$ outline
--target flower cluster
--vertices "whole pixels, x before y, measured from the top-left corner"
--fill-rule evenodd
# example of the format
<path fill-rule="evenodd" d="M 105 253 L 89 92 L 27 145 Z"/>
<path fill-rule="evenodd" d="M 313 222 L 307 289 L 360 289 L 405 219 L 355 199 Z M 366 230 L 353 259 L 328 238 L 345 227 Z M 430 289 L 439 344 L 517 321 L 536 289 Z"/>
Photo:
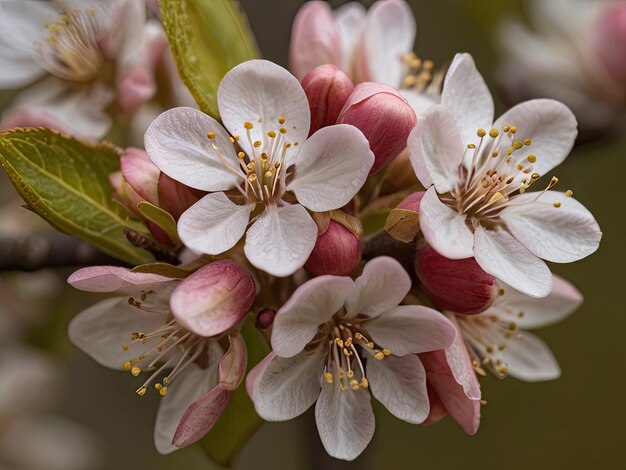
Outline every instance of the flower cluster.
<path fill-rule="evenodd" d="M 446 72 L 412 53 L 416 22 L 403 0 L 380 0 L 368 11 L 353 2 L 333 12 L 325 1 L 305 3 L 294 22 L 291 46 L 291 72 L 260 58 L 241 62 L 224 75 L 215 94 L 219 117 L 185 105 L 166 110 L 147 126 L 143 148 L 126 148 L 121 154 L 119 170 L 109 176 L 113 197 L 141 229 L 127 230 L 128 240 L 154 254 L 158 261 L 137 266 L 82 267 L 68 279 L 77 290 L 114 294 L 78 314 L 68 327 L 71 341 L 99 363 L 137 377 L 136 395 L 161 395 L 154 436 L 157 449 L 164 454 L 201 440 L 213 427 L 237 390 L 244 385 L 258 415 L 270 422 L 295 418 L 314 405 L 318 431 L 326 451 L 335 458 L 351 460 L 359 456 L 374 435 L 375 419 L 371 401 L 374 397 L 394 416 L 411 424 L 433 424 L 449 414 L 470 436 L 478 431 L 482 401 L 478 377 L 490 371 L 500 378 L 510 375 L 525 381 L 557 379 L 561 371 L 549 348 L 537 337 L 525 331 L 561 320 L 582 304 L 582 294 L 568 282 L 552 274 L 546 262 L 571 263 L 594 253 L 602 236 L 593 215 L 573 197 L 573 190 L 554 191 L 559 179 L 550 172 L 567 158 L 577 135 L 577 120 L 566 106 L 549 98 L 521 103 L 494 120 L 494 101 L 470 54 L 457 54 Z M 83 110 L 98 114 L 117 100 L 121 112 L 150 98 L 149 64 L 141 58 L 147 26 L 142 2 L 118 1 L 108 9 L 67 10 L 45 28 L 44 37 L 24 48 L 31 60 L 2 80 L 20 86 L 45 74 L 61 90 L 71 84 L 72 93 L 90 94 L 106 90 L 102 107 Z M 269 347 L 266 357 L 257 363 L 248 363 L 248 319 L 253 316 Z M 100 136 L 106 126 L 74 116 L 67 123 L 81 126 L 78 134 Z M 50 102 L 35 93 L 23 96 L 43 99 L 33 106 L 22 103 L 30 117 L 47 115 Z M 13 15 L 21 21 L 22 9 L 9 7 L 0 24 Z M 54 1 L 37 6 L 37 14 L 50 15 Z M 6 120 L 15 126 L 20 102 Z"/>

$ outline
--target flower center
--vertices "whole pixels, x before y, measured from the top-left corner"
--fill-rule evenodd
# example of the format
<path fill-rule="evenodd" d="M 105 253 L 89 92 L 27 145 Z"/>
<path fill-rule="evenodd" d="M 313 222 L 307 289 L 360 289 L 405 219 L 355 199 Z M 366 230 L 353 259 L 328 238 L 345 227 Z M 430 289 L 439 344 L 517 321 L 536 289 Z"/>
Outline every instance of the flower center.
<path fill-rule="evenodd" d="M 209 339 L 192 333 L 178 325 L 175 319 L 171 319 L 170 321 L 150 332 L 132 332 L 130 336 L 131 341 L 122 345 L 123 351 L 136 350 L 137 355 L 123 363 L 123 369 L 130 372 L 134 377 L 139 376 L 143 370 L 153 372 L 149 377 L 135 392 L 140 396 L 144 396 L 148 388 L 158 377 L 162 376 L 161 382 L 154 383 L 154 388 L 158 391 L 160 396 L 165 396 L 169 386 L 173 381 L 184 369 L 197 360 L 202 353 L 207 350 Z M 141 293 L 140 301 L 133 297 L 129 297 L 129 304 L 139 309 L 155 313 L 166 313 L 170 310 L 160 310 L 146 306 L 144 302 L 151 291 Z M 166 369 L 171 369 L 167 375 L 163 375 Z"/>
<path fill-rule="evenodd" d="M 362 332 L 358 331 L 356 325 L 340 323 L 333 327 L 330 333 L 328 343 L 328 352 L 323 375 L 323 379 L 329 384 L 337 383 L 341 391 L 345 392 L 349 390 L 355 391 L 368 388 L 369 384 L 365 372 L 362 355 L 364 350 L 369 350 L 375 360 L 382 360 L 392 352 L 385 348 L 379 348 L 374 342 L 369 340 Z"/>
<path fill-rule="evenodd" d="M 404 89 L 408 89 L 423 93 L 427 91 L 438 95 L 444 75 L 441 71 L 434 72 L 434 61 L 421 59 L 413 52 L 411 52 L 400 57 L 404 66 L 405 72 L 400 87 Z"/>
<path fill-rule="evenodd" d="M 282 116 L 277 121 L 279 126 L 274 130 L 267 131 L 263 141 L 252 139 L 251 131 L 254 127 L 253 122 L 245 121 L 246 137 L 253 154 L 249 155 L 242 151 L 237 152 L 239 164 L 239 169 L 228 161 L 215 142 L 215 133 L 210 132 L 206 135 L 211 142 L 213 148 L 224 165 L 229 171 L 241 178 L 241 183 L 237 188 L 248 201 L 267 204 L 274 203 L 280 199 L 284 193 L 286 175 L 285 159 L 287 151 L 292 145 L 286 138 L 287 130 L 284 126 L 286 119 Z M 236 144 L 241 137 L 233 134 L 230 138 L 231 143 Z M 293 146 L 297 146 L 299 142 L 294 142 Z"/>
<path fill-rule="evenodd" d="M 104 63 L 104 59 L 98 46 L 97 39 L 99 30 L 94 9 L 90 8 L 83 11 L 72 9 L 61 15 L 53 22 L 47 21 L 44 25 L 47 31 L 45 39 L 38 45 L 39 61 L 41 66 L 52 75 L 64 80 L 83 83 L 91 81 L 98 75 Z"/>
<path fill-rule="evenodd" d="M 503 208 L 522 203 L 514 203 L 512 196 L 523 193 L 542 177 L 532 169 L 539 157 L 524 150 L 532 145 L 532 139 L 528 138 L 521 140 L 516 139 L 517 127 L 513 125 L 504 125 L 502 131 L 494 128 L 488 132 L 481 128 L 476 132 L 480 143 L 467 145 L 463 161 L 459 168 L 460 175 L 459 184 L 449 195 L 443 195 L 442 200 L 459 212 L 480 221 L 495 222 Z M 552 177 L 545 189 L 538 193 L 535 199 L 526 203 L 534 202 L 546 191 L 558 184 L 558 178 Z M 553 203 L 556 208 L 560 207 L 561 203 L 557 201 Z M 510 146 L 503 145 L 505 139 L 510 142 Z M 567 190 L 566 195 L 571 196 L 574 192 Z M 468 167 L 465 166 L 472 157 Z"/>

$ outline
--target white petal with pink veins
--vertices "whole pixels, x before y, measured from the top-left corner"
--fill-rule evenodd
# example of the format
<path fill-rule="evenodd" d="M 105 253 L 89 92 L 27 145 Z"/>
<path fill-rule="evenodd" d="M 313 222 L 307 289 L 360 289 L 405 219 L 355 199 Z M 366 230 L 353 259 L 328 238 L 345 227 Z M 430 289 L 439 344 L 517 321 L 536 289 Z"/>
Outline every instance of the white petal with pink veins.
<path fill-rule="evenodd" d="M 516 378 L 529 382 L 534 382 L 552 380 L 559 378 L 561 373 L 560 368 L 554 356 L 546 344 L 536 336 L 530 333 L 524 331 L 520 333 L 522 338 L 515 337 L 506 342 L 506 348 L 499 353 L 499 357 L 506 366 L 508 374 Z"/>

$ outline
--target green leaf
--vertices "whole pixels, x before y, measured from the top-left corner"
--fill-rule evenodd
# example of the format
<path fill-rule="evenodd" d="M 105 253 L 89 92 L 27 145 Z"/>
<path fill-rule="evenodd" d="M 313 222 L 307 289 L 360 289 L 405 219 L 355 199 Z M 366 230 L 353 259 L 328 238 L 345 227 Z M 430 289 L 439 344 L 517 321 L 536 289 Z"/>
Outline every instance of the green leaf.
<path fill-rule="evenodd" d="M 169 238 L 176 246 L 180 246 L 182 243 L 178 235 L 176 222 L 170 213 L 161 208 L 154 205 L 147 201 L 138 202 L 137 208 L 144 217 L 155 224 L 163 230 Z"/>
<path fill-rule="evenodd" d="M 202 111 L 219 120 L 219 115 L 216 96 L 218 85 L 225 73 L 240 63 L 258 57 L 258 49 L 244 13 L 237 2 L 228 0 L 159 0 L 163 22 L 179 73 Z"/>
<path fill-rule="evenodd" d="M 109 174 L 118 170 L 120 157 L 117 150 L 110 144 L 87 144 L 47 129 L 17 129 L 0 134 L 0 162 L 18 191 L 29 207 L 57 229 L 88 242 L 108 254 L 130 263 L 139 264 L 154 261 L 151 254 L 132 245 L 124 235 L 125 227 L 142 233 L 146 230 L 142 224 L 128 219 L 125 210 L 112 200 L 112 188 L 108 179 Z"/>
<path fill-rule="evenodd" d="M 245 388 L 245 379 L 236 391 L 235 391 L 222 415 L 208 434 L 201 441 L 202 448 L 209 458 L 220 465 L 227 467 L 231 466 L 236 455 L 264 422 L 257 414 Z M 254 318 L 249 318 L 245 323 L 241 331 L 246 344 L 248 356 L 248 371 L 265 357 L 269 350 L 266 340 L 254 325 Z"/>

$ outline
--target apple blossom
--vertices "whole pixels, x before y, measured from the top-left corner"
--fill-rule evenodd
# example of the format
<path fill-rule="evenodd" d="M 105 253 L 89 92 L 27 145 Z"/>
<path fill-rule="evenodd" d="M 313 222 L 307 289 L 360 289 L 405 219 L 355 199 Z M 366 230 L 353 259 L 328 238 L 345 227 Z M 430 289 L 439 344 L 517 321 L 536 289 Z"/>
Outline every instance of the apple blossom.
<path fill-rule="evenodd" d="M 470 55 L 458 53 L 447 73 L 442 94 L 442 104 L 430 107 L 418 120 L 418 124 L 409 137 L 408 147 L 412 165 L 419 180 L 428 189 L 420 202 L 419 226 L 426 241 L 440 254 L 451 259 L 474 258 L 483 270 L 526 294 L 539 297 L 546 296 L 551 290 L 551 273 L 542 259 L 554 262 L 572 262 L 591 254 L 598 248 L 601 232 L 592 214 L 581 204 L 572 198 L 572 191 L 558 192 L 549 190 L 559 181 L 553 176 L 543 191 L 528 193 L 527 189 L 567 157 L 576 136 L 576 120 L 567 107 L 553 100 L 534 100 L 519 104 L 504 114 L 493 124 L 493 100 Z"/>
<path fill-rule="evenodd" d="M 226 130 L 216 120 L 193 108 L 176 108 L 165 112 L 151 124 L 146 133 L 145 144 L 149 156 L 164 173 L 190 187 L 211 192 L 182 214 L 178 224 L 179 236 L 186 246 L 195 251 L 215 255 L 231 250 L 245 233 L 244 254 L 254 266 L 276 276 L 288 276 L 303 266 L 314 247 L 318 228 L 307 211 L 322 212 L 340 208 L 349 202 L 365 182 L 374 159 L 367 140 L 357 128 L 347 125 L 326 126 L 309 137 L 310 114 L 306 95 L 297 79 L 280 66 L 264 60 L 252 60 L 236 66 L 223 77 L 218 89 L 218 105 Z M 236 151 L 234 144 L 240 145 L 241 151 Z"/>
<path fill-rule="evenodd" d="M 155 85 L 149 63 L 145 57 L 155 48 L 162 52 L 166 44 L 150 32 L 155 25 L 147 25 L 144 2 L 135 0 L 119 0 L 108 2 L 93 0 L 77 2 L 23 0 L 19 1 L 3 1 L 0 7 L 0 28 L 3 32 L 0 42 L 0 65 L 3 71 L 0 81 L 0 88 L 14 89 L 28 86 L 17 97 L 0 124 L 2 128 L 32 126 L 44 126 L 72 133 L 83 138 L 98 139 L 104 136 L 113 123 L 108 108 L 116 105 L 122 113 L 130 114 L 155 94 Z"/>
<path fill-rule="evenodd" d="M 362 275 L 354 281 L 350 277 L 322 276 L 313 279 L 300 286 L 275 315 L 271 340 L 273 351 L 247 375 L 247 388 L 259 415 L 269 421 L 288 420 L 300 415 L 316 402 L 316 422 L 323 445 L 332 457 L 348 460 L 356 458 L 368 444 L 374 432 L 375 421 L 370 401 L 373 394 L 393 415 L 410 423 L 420 423 L 427 418 L 429 411 L 424 368 L 416 354 L 450 347 L 455 335 L 455 329 L 444 316 L 429 308 L 413 305 L 399 306 L 411 287 L 410 278 L 397 261 L 386 257 L 378 257 L 366 264 Z"/>
<path fill-rule="evenodd" d="M 119 292 L 122 296 L 106 299 L 80 313 L 69 325 L 69 336 L 73 343 L 106 367 L 126 370 L 136 377 L 144 371 L 151 371 L 150 376 L 135 391 L 140 396 L 144 396 L 152 385 L 163 398 L 157 415 L 154 438 L 157 450 L 163 454 L 191 444 L 205 435 L 216 421 L 245 374 L 246 350 L 244 342 L 233 328 L 250 309 L 255 293 L 255 282 L 248 273 L 231 261 L 223 260 L 208 264 L 183 280 L 173 279 L 154 274 L 136 273 L 123 268 L 109 266 L 84 268 L 71 275 L 68 282 L 78 289 L 94 292 Z"/>

